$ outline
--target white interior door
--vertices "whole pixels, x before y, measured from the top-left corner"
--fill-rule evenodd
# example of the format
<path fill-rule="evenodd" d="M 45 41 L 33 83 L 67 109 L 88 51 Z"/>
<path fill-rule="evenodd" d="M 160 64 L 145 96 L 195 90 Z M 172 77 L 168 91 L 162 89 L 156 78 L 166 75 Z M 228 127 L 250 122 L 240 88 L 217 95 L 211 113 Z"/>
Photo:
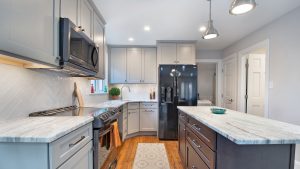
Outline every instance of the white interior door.
<path fill-rule="evenodd" d="M 237 76 L 236 78 L 237 70 L 237 62 L 236 57 L 230 57 L 229 59 L 225 59 L 223 62 L 223 105 L 224 107 L 232 110 L 236 110 L 237 104 L 237 95 L 236 97 L 237 89 Z"/>
<path fill-rule="evenodd" d="M 261 54 L 250 54 L 248 58 L 249 67 L 248 70 L 248 90 L 247 109 L 247 113 L 259 116 L 264 116 L 264 108 L 265 88 L 265 55 Z"/>

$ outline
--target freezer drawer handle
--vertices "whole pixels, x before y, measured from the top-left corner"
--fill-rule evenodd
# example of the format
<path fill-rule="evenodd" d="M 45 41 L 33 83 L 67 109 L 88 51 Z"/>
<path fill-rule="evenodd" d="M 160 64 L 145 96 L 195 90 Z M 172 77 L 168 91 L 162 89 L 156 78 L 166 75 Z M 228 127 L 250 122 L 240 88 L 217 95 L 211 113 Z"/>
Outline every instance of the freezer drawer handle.
<path fill-rule="evenodd" d="M 85 136 L 81 136 L 81 138 L 79 140 L 74 143 L 69 144 L 69 146 L 70 148 L 76 145 L 81 142 L 81 141 L 85 139 Z"/>

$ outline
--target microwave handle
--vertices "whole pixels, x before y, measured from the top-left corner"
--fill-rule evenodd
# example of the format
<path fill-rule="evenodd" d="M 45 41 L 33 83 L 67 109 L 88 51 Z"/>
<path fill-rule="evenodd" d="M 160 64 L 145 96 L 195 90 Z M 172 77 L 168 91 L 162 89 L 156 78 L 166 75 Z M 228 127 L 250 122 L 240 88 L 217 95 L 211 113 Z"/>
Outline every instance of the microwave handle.
<path fill-rule="evenodd" d="M 92 51 L 91 56 L 92 63 L 94 67 L 97 65 L 99 57 L 98 52 L 96 47 L 94 47 Z M 96 62 L 94 59 L 94 55 L 95 51 L 97 53 L 96 58 Z"/>

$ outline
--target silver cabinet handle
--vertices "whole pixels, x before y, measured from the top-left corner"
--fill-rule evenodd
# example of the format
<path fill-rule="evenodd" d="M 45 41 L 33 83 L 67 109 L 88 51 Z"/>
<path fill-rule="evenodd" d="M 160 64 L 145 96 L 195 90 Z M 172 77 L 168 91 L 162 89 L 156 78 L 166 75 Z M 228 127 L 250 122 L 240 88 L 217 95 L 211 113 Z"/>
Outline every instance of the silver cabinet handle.
<path fill-rule="evenodd" d="M 202 147 L 198 144 L 197 144 L 196 140 L 192 140 L 192 142 L 197 146 L 195 147 L 200 148 Z"/>
<path fill-rule="evenodd" d="M 192 165 L 192 169 L 197 169 L 197 167 L 193 166 Z"/>
<path fill-rule="evenodd" d="M 78 144 L 87 137 L 83 136 L 81 136 L 81 138 L 79 140 L 74 143 L 69 144 L 69 148 L 70 148 Z"/>
<path fill-rule="evenodd" d="M 201 131 L 201 128 L 199 127 L 195 124 L 192 125 L 196 130 Z"/>

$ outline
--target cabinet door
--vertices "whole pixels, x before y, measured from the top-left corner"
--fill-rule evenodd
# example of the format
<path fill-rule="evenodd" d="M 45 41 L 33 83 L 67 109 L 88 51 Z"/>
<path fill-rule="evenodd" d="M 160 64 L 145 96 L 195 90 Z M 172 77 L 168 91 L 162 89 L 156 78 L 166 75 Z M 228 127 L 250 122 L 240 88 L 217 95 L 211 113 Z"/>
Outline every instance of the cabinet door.
<path fill-rule="evenodd" d="M 139 118 L 139 109 L 135 109 L 137 110 L 128 110 L 128 134 L 133 134 L 131 133 L 139 132 L 139 125 L 140 127 L 139 121 L 140 123 Z"/>
<path fill-rule="evenodd" d="M 144 48 L 143 50 L 142 73 L 142 83 L 156 83 L 157 79 L 157 61 L 156 52 L 156 48 Z"/>
<path fill-rule="evenodd" d="M 124 141 L 128 133 L 128 112 L 127 107 L 123 107 L 122 111 L 123 119 L 123 127 L 122 125 L 123 129 L 123 138 L 122 138 Z"/>
<path fill-rule="evenodd" d="M 64 164 L 57 168 L 58 169 L 92 169 L 93 167 L 93 152 L 92 141 L 91 141 L 86 145 L 79 151 L 64 163 Z"/>
<path fill-rule="evenodd" d="M 185 132 L 186 134 L 186 128 L 185 124 L 180 121 L 179 120 L 178 127 L 178 139 L 179 145 L 178 143 L 179 149 L 179 153 L 183 166 L 186 166 L 186 137 Z"/>
<path fill-rule="evenodd" d="M 157 111 L 158 113 L 157 109 L 140 109 L 140 131 L 157 131 L 156 127 L 157 121 Z"/>
<path fill-rule="evenodd" d="M 206 164 L 205 164 L 201 158 L 192 147 L 189 142 L 186 142 L 186 168 L 189 169 L 209 169 Z"/>
<path fill-rule="evenodd" d="M 81 26 L 83 30 L 81 31 L 85 32 L 86 35 L 92 39 L 93 38 L 92 34 L 93 22 L 93 9 L 89 3 L 88 0 L 80 0 L 80 26 Z"/>
<path fill-rule="evenodd" d="M 78 0 L 60 0 L 61 7 L 60 8 L 61 17 L 65 18 L 69 18 L 75 25 L 78 25 L 78 21 L 79 7 Z"/>
<path fill-rule="evenodd" d="M 142 49 L 140 48 L 127 48 L 127 82 L 130 83 L 141 83 L 142 75 Z"/>
<path fill-rule="evenodd" d="M 58 43 L 54 43 L 54 39 L 57 40 L 58 36 L 56 36 L 59 20 L 59 10 L 56 17 L 54 10 L 54 5 L 53 1 L 47 0 L 2 0 L 0 2 L 0 19 L 1 23 L 0 30 L 0 50 L 23 56 L 32 59 L 43 62 L 58 65 L 60 60 L 55 58 L 58 56 Z M 56 44 L 57 46 L 53 45 Z"/>
<path fill-rule="evenodd" d="M 99 17 L 94 13 L 94 19 L 93 26 L 94 24 L 93 33 L 93 38 L 94 42 L 98 45 L 99 49 L 99 58 L 98 62 L 99 66 L 98 73 L 96 74 L 96 78 L 103 79 L 105 79 L 105 55 L 104 48 L 105 50 L 104 37 L 104 27 Z"/>
<path fill-rule="evenodd" d="M 196 57 L 196 53 L 195 44 L 177 44 L 177 58 L 178 64 L 192 64 L 194 65 L 196 61 L 195 62 Z"/>
<path fill-rule="evenodd" d="M 158 46 L 157 50 L 158 64 L 174 64 L 176 63 L 177 51 L 176 47 L 176 43 L 160 43 Z"/>
<path fill-rule="evenodd" d="M 110 64 L 110 82 L 113 83 L 126 83 L 126 48 L 111 48 L 111 52 L 110 59 L 111 57 Z"/>

